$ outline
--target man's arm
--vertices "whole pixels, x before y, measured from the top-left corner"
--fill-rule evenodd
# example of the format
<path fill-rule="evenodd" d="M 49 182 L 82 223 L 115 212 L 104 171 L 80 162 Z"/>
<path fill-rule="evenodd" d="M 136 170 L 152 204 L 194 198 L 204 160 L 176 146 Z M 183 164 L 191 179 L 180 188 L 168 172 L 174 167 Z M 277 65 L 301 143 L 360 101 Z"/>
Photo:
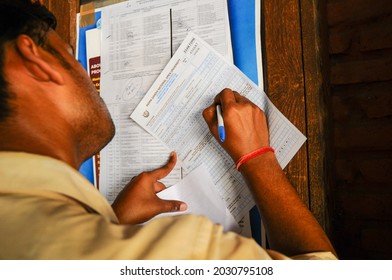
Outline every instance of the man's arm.
<path fill-rule="evenodd" d="M 273 152 L 267 152 L 245 162 L 239 169 L 246 181 L 261 214 L 271 248 L 287 255 L 292 256 L 305 253 L 323 251 L 335 252 L 328 238 L 314 217 L 301 200 L 283 172 Z M 240 157 L 263 147 L 269 147 L 269 137 L 266 117 L 260 109 L 246 98 L 231 90 L 226 89 L 216 96 L 214 103 L 202 113 L 213 135 L 232 158 L 235 163 Z M 227 139 L 223 142 L 219 141 L 217 129 L 216 105 L 221 103 Z"/>

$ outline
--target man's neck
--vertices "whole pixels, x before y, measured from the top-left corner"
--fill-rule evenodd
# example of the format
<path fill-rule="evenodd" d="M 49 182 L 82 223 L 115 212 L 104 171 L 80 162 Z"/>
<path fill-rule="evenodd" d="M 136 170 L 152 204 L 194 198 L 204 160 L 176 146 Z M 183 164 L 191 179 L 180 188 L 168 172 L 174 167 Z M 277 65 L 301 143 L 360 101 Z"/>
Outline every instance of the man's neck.
<path fill-rule="evenodd" d="M 17 126 L 11 127 L 7 125 L 0 124 L 0 133 L 2 137 L 0 144 L 0 151 L 6 151 L 23 152 L 47 156 L 63 161 L 72 167 L 78 170 L 84 159 L 80 159 L 75 143 L 70 143 L 69 139 L 71 139 L 64 130 L 59 131 L 59 128 L 52 128 L 45 126 L 46 127 L 23 128 Z"/>

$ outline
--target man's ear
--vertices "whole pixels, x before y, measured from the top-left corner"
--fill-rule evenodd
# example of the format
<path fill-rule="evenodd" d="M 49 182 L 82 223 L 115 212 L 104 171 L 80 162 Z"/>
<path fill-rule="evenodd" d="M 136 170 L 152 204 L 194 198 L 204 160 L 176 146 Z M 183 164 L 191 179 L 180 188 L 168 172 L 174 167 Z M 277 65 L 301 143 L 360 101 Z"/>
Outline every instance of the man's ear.
<path fill-rule="evenodd" d="M 16 40 L 16 47 L 22 57 L 24 61 L 25 66 L 31 75 L 31 76 L 40 81 L 47 82 L 51 81 L 59 85 L 64 85 L 64 80 L 61 74 L 48 63 L 39 53 L 38 47 L 32 39 L 28 36 L 23 34 L 19 36 Z"/>

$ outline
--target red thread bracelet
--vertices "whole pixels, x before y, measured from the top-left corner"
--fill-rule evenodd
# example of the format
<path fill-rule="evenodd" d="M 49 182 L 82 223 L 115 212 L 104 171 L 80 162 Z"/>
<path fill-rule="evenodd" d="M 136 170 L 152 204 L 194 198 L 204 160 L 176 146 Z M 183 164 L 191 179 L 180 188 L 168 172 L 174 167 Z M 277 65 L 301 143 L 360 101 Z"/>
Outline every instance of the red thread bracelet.
<path fill-rule="evenodd" d="M 259 149 L 258 149 L 254 151 L 244 155 L 245 156 L 240 157 L 240 158 L 236 163 L 236 169 L 239 170 L 240 166 L 251 159 L 252 159 L 269 151 L 274 152 L 274 149 L 271 147 L 264 147 Z"/>

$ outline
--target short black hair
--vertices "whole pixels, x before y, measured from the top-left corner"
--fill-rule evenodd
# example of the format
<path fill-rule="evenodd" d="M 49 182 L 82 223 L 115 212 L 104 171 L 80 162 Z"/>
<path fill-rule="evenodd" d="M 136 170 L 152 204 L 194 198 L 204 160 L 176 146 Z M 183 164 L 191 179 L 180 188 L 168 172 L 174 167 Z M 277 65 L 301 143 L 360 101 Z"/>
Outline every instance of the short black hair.
<path fill-rule="evenodd" d="M 4 75 L 4 53 L 6 44 L 13 41 L 23 34 L 27 35 L 39 46 L 44 46 L 46 39 L 46 35 L 50 28 L 55 29 L 57 22 L 55 17 L 48 9 L 37 2 L 33 3 L 29 0 L 0 0 L 0 122 L 4 120 L 10 116 L 12 112 L 9 102 L 13 95 L 8 90 L 8 85 Z"/>

